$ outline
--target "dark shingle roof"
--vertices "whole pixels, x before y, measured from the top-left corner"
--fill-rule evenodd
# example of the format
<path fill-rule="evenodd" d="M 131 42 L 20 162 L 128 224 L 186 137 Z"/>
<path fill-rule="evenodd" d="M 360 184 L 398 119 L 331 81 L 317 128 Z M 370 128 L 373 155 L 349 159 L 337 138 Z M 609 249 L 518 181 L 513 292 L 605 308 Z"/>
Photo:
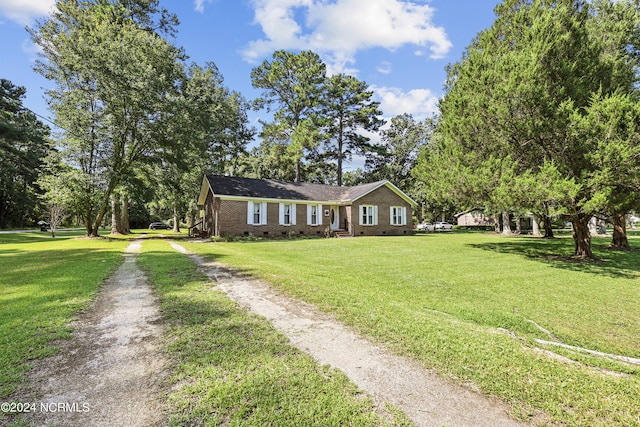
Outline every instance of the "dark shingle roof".
<path fill-rule="evenodd" d="M 218 196 L 229 196 L 294 200 L 323 201 L 348 201 L 355 200 L 387 182 L 382 181 L 351 187 L 339 187 L 330 185 L 303 183 L 297 183 L 269 180 L 211 175 L 206 176 L 213 193 Z"/>

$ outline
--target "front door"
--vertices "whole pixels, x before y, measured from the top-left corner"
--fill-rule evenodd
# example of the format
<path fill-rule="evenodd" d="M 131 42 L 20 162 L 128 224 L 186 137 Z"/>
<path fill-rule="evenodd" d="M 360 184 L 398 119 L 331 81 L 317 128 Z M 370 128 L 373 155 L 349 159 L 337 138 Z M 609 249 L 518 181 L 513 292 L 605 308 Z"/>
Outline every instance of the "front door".
<path fill-rule="evenodd" d="M 329 220 L 330 218 L 330 226 L 332 230 L 335 230 L 340 229 L 339 208 L 338 206 L 331 206 L 330 209 Z"/>

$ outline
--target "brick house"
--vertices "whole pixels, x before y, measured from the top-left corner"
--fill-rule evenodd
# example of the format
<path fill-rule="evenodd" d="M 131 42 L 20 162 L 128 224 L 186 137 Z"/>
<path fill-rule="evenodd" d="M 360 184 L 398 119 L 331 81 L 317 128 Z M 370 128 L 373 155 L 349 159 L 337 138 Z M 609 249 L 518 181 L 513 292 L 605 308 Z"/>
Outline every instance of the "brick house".
<path fill-rule="evenodd" d="M 318 184 L 296 183 L 215 175 L 206 175 L 203 180 L 198 202 L 203 214 L 202 230 L 210 236 L 256 236 L 275 237 L 295 235 L 348 235 L 352 236 L 371 235 L 410 235 L 412 231 L 412 210 L 417 204 L 388 180 L 351 187 L 341 187 Z"/>

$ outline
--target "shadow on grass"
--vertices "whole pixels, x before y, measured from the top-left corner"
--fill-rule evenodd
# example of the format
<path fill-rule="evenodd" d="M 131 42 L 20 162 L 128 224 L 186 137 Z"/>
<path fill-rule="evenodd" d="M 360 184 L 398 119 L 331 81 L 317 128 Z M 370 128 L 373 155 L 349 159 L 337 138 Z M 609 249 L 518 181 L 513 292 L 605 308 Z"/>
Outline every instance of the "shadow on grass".
<path fill-rule="evenodd" d="M 85 235 L 80 232 L 63 232 L 57 233 L 55 238 L 52 237 L 50 233 L 38 233 L 34 232 L 26 233 L 21 233 L 17 232 L 15 233 L 0 234 L 0 247 L 4 244 L 9 244 L 13 245 L 18 244 L 35 244 L 33 243 L 51 244 L 65 240 L 76 238 Z"/>
<path fill-rule="evenodd" d="M 63 280 L 77 281 L 80 274 L 97 269 L 101 269 L 100 264 L 108 259 L 121 258 L 121 253 L 110 248 L 85 248 L 80 249 L 58 248 L 50 250 L 20 250 L 16 249 L 0 250 L 0 268 L 3 272 L 1 282 L 14 286 L 22 283 L 31 284 L 29 274 L 37 274 L 36 279 L 41 280 L 43 287 L 47 285 L 46 280 L 57 282 Z"/>
<path fill-rule="evenodd" d="M 241 360 L 252 360 L 259 356 L 279 354 L 286 350 L 287 341 L 282 336 L 275 340 L 270 326 L 250 319 L 240 308 L 222 298 L 208 297 L 200 301 L 187 295 L 171 297 L 163 296 L 162 310 L 164 319 L 172 326 L 175 337 L 171 344 L 170 350 L 179 353 L 182 364 L 197 361 L 201 363 L 237 363 Z"/>
<path fill-rule="evenodd" d="M 505 237 L 504 241 L 474 244 L 469 244 L 468 246 L 478 249 L 494 252 L 518 255 L 531 260 L 538 261 L 552 267 L 573 271 L 604 275 L 615 278 L 636 279 L 640 273 L 640 251 L 620 251 L 609 249 L 607 240 L 603 238 L 596 238 L 592 240 L 592 249 L 597 260 L 587 260 L 573 257 L 574 245 L 572 238 L 563 238 L 549 239 L 526 237 Z"/>

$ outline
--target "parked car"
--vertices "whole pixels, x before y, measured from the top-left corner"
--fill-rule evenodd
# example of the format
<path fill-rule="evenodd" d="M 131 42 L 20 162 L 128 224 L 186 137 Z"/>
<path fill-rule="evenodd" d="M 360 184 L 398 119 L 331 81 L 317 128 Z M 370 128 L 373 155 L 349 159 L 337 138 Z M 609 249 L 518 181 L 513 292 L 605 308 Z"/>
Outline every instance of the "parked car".
<path fill-rule="evenodd" d="M 451 231 L 453 229 L 453 225 L 447 222 L 436 222 L 435 225 L 435 230 Z"/>
<path fill-rule="evenodd" d="M 434 231 L 435 227 L 434 224 L 430 223 L 421 223 L 416 226 L 416 229 L 419 230 L 430 231 Z"/>
<path fill-rule="evenodd" d="M 149 224 L 149 229 L 153 230 L 162 229 L 170 229 L 173 228 L 169 225 L 165 224 L 162 222 L 153 222 Z"/>

